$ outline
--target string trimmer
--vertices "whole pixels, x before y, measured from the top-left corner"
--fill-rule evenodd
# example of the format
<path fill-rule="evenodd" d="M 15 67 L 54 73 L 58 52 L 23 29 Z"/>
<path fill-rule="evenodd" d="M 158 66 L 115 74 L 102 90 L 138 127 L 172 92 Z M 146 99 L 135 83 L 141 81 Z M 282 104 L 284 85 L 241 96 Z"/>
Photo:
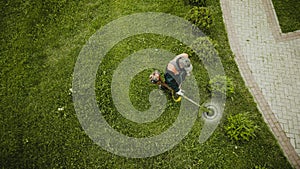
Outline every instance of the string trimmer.
<path fill-rule="evenodd" d="M 207 118 L 213 119 L 216 115 L 216 111 L 211 105 L 205 106 L 201 106 L 193 100 L 184 95 L 179 95 L 175 94 L 175 91 L 164 82 L 163 81 L 158 70 L 155 70 L 149 77 L 151 83 L 155 84 L 159 86 L 160 89 L 162 86 L 166 88 L 171 91 L 172 97 L 175 102 L 180 102 L 183 96 L 183 98 L 184 98 L 195 105 L 200 109 L 202 109 L 204 114 L 203 115 Z"/>

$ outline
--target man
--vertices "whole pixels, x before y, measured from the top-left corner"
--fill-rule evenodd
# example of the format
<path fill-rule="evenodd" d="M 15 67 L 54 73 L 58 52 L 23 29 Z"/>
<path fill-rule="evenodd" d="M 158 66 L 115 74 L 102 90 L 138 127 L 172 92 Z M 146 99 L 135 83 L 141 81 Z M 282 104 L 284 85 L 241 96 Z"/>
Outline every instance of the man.
<path fill-rule="evenodd" d="M 193 67 L 192 66 L 190 59 L 188 58 L 188 54 L 184 53 L 178 55 L 172 60 L 168 63 L 166 70 L 165 77 L 165 82 L 176 94 L 181 96 L 184 95 L 183 90 L 181 90 L 181 85 L 184 80 L 185 80 L 186 76 L 189 76 L 191 72 Z"/>

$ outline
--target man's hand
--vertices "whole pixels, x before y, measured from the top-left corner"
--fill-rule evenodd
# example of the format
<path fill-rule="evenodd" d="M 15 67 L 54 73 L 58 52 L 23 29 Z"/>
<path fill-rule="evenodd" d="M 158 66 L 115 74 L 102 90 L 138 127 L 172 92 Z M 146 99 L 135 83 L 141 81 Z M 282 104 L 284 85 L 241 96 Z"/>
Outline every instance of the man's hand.
<path fill-rule="evenodd" d="M 178 95 L 183 96 L 184 95 L 184 91 L 180 89 L 178 92 L 175 93 Z"/>

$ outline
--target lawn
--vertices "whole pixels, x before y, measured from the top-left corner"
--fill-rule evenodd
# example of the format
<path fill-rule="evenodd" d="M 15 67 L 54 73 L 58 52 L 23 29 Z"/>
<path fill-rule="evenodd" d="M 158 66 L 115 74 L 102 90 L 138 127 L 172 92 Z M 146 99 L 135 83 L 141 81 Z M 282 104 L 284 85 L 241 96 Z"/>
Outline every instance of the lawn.
<path fill-rule="evenodd" d="M 279 24 L 283 33 L 291 32 L 295 31 L 300 30 L 300 12 L 299 14 L 300 6 L 300 1 L 296 0 L 288 0 L 284 1 L 280 0 L 272 0 L 274 6 L 279 22 Z"/>
<path fill-rule="evenodd" d="M 224 116 L 214 133 L 205 143 L 199 144 L 198 139 L 203 123 L 202 119 L 197 119 L 190 133 L 177 145 L 172 149 L 162 154 L 146 158 L 128 158 L 115 155 L 106 151 L 92 141 L 82 128 L 77 118 L 72 99 L 72 75 L 76 60 L 81 50 L 91 36 L 99 29 L 110 22 L 123 16 L 140 12 L 162 12 L 184 17 L 191 6 L 184 1 L 148 0 L 143 1 L 133 0 L 116 0 L 112 1 L 102 0 L 64 1 L 42 0 L 32 1 L 1 1 L 0 32 L 1 39 L 0 52 L 1 81 L 0 86 L 0 122 L 2 126 L 0 132 L 0 168 L 7 168 L 230 168 L 254 168 L 259 166 L 269 168 L 292 168 L 283 154 L 274 137 L 265 123 L 255 104 L 240 75 L 230 48 L 224 26 L 219 1 L 213 0 L 207 0 L 207 6 L 211 9 L 214 20 L 213 24 L 207 33 L 212 40 L 217 43 L 216 47 L 224 67 L 227 76 L 233 80 L 235 93 L 231 98 L 227 99 Z M 174 38 L 151 34 L 143 34 L 128 38 L 118 43 L 107 55 L 100 65 L 96 81 L 96 93 L 99 109 L 104 111 L 103 115 L 107 121 L 115 130 L 132 137 L 147 137 L 156 135 L 167 129 L 176 120 L 180 105 L 169 99 L 167 109 L 158 119 L 151 123 L 139 124 L 129 121 L 119 114 L 113 104 L 110 88 L 113 72 L 126 57 L 138 50 L 149 48 L 160 48 L 179 54 L 186 51 L 186 47 Z M 224 128 L 227 117 L 243 112 L 250 112 L 249 116 L 260 128 L 255 138 L 248 142 L 231 142 L 225 133 Z M 147 81 L 149 74 L 152 70 L 147 69 L 135 76 L 131 83 L 130 98 L 135 108 L 139 110 L 147 110 L 150 106 L 148 99 L 149 92 L 157 87 Z M 209 94 L 206 88 L 209 80 L 202 63 L 196 60 L 190 52 L 194 68 L 194 73 L 199 86 L 199 93 L 204 100 L 209 98 Z"/>

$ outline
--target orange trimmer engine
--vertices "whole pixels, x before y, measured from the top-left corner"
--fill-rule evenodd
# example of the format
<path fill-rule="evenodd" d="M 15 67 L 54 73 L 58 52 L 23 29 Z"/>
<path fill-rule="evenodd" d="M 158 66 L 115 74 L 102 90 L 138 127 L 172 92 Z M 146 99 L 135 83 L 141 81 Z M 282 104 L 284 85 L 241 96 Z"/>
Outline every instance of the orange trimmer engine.
<path fill-rule="evenodd" d="M 150 82 L 154 84 L 160 85 L 162 82 L 160 75 L 160 72 L 157 70 L 155 70 L 149 77 Z"/>

